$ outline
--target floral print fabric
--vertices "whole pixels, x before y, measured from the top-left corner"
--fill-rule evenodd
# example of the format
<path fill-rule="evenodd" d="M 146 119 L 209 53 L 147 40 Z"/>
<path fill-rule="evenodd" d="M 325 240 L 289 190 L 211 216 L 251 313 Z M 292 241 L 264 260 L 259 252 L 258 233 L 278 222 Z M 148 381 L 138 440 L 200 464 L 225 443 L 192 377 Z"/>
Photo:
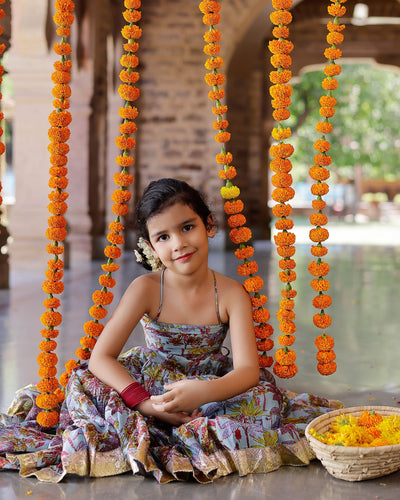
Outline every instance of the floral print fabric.
<path fill-rule="evenodd" d="M 84 364 L 72 373 L 60 414 L 60 424 L 50 432 L 44 432 L 34 420 L 39 410 L 34 403 L 38 392 L 35 386 L 24 388 L 18 392 L 7 414 L 0 415 L 0 469 L 19 469 L 22 476 L 36 475 L 40 480 L 58 482 L 68 473 L 104 477 L 129 471 L 153 477 L 160 483 L 193 478 L 200 482 L 208 482 L 234 472 L 244 475 L 257 472 L 270 472 L 283 464 L 306 465 L 314 456 L 303 436 L 307 422 L 337 406 L 325 399 L 308 394 L 297 395 L 278 388 L 269 372 L 262 371 L 259 385 L 242 394 L 222 402 L 212 402 L 202 406 L 203 416 L 176 428 L 126 407 L 117 392 L 92 375 Z M 161 394 L 165 384 L 185 378 L 209 379 L 222 376 L 232 368 L 230 357 L 225 354 L 223 344 L 227 330 L 225 325 L 197 326 L 160 323 L 145 316 L 142 320 L 147 346 L 139 346 L 120 356 L 120 361 L 138 382 L 153 394 Z"/>

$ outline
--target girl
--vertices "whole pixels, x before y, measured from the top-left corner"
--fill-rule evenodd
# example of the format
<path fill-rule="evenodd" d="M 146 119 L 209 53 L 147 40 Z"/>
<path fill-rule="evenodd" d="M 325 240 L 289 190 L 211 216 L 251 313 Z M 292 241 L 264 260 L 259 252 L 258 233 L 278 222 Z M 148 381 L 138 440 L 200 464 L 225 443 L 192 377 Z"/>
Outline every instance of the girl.
<path fill-rule="evenodd" d="M 216 235 L 213 217 L 200 194 L 186 183 L 172 178 L 150 182 L 137 208 L 137 223 L 141 247 L 139 257 L 145 267 L 154 270 L 135 279 L 128 288 L 96 344 L 88 366 L 82 365 L 72 373 L 60 415 L 60 422 L 55 436 L 40 434 L 32 416 L 37 409 L 31 410 L 19 427 L 12 421 L 3 434 L 0 426 L 0 451 L 21 451 L 26 442 L 40 443 L 40 448 L 31 445 L 30 453 L 18 456 L 21 474 L 34 474 L 43 480 L 58 481 L 68 472 L 81 475 L 104 476 L 119 474 L 128 470 L 154 477 L 160 482 L 193 478 L 200 482 L 207 482 L 236 471 L 242 475 L 273 470 L 281 464 L 307 464 L 313 455 L 301 435 L 310 419 L 330 410 L 330 401 L 306 394 L 296 395 L 278 389 L 269 372 L 259 370 L 250 299 L 241 284 L 208 268 L 208 240 Z M 144 328 L 146 344 L 119 355 L 139 320 Z M 233 359 L 227 356 L 223 344 L 229 328 Z M 0 466 L 8 468 L 8 460 L 2 463 L 0 454 Z"/>

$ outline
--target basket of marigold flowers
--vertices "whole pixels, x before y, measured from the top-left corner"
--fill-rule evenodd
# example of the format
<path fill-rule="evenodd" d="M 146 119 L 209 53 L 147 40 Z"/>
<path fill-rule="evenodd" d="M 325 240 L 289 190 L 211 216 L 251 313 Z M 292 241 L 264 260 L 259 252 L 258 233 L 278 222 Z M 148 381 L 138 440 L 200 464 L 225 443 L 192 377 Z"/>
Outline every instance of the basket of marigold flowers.
<path fill-rule="evenodd" d="M 352 407 L 333 411 L 318 417 L 308 424 L 306 431 L 306 437 L 316 456 L 331 475 L 337 478 L 349 481 L 359 481 L 383 476 L 400 470 L 400 408 L 385 406 L 365 406 L 361 407 Z"/>

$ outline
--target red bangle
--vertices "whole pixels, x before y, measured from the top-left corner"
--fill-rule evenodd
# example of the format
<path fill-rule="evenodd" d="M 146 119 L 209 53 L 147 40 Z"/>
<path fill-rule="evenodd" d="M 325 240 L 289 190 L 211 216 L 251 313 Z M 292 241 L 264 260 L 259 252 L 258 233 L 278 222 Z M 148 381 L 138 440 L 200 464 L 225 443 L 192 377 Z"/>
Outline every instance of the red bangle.
<path fill-rule="evenodd" d="M 141 385 L 137 382 L 133 382 L 125 388 L 123 390 L 120 395 L 126 405 L 127 406 L 132 409 L 141 402 L 146 400 L 150 398 L 151 394 Z"/>

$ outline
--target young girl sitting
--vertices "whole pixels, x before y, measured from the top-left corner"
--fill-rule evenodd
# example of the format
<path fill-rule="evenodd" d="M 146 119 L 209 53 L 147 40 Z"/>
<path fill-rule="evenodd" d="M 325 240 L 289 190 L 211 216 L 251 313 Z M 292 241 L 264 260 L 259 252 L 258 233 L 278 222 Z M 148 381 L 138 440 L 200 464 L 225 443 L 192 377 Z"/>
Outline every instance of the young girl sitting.
<path fill-rule="evenodd" d="M 58 481 L 68 472 L 98 476 L 114 475 L 128 470 L 153 476 L 160 482 L 193 478 L 201 482 L 207 482 L 236 471 L 243 475 L 254 472 L 269 472 L 283 463 L 307 464 L 313 456 L 301 435 L 306 425 L 312 418 L 330 410 L 328 400 L 305 394 L 295 396 L 277 388 L 270 373 L 259 368 L 250 300 L 242 285 L 208 267 L 209 239 L 216 235 L 213 217 L 199 192 L 184 182 L 173 179 L 163 179 L 149 183 L 137 208 L 137 227 L 141 240 L 140 260 L 147 269 L 157 269 L 138 277 L 131 283 L 104 329 L 93 351 L 88 367 L 82 365 L 74 371 L 69 382 L 56 436 L 48 438 L 45 451 L 37 453 L 37 465 L 32 467 L 33 460 L 18 457 L 24 475 L 34 474 L 43 479 Z M 143 326 L 146 344 L 119 355 L 139 320 Z M 229 328 L 232 360 L 223 344 Z M 26 435 L 26 425 L 18 436 Z M 52 467 L 38 470 L 52 462 Z M 2 446 L 0 429 L 0 451 Z"/>

